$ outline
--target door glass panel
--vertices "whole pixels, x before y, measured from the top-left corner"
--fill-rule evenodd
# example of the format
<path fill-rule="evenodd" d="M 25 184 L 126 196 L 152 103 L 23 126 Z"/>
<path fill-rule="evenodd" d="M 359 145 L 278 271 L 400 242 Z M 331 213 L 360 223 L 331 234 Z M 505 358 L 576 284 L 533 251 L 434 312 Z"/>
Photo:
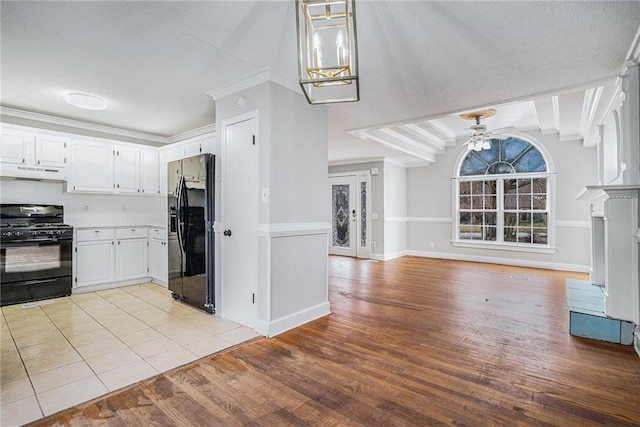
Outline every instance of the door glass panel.
<path fill-rule="evenodd" d="M 361 232 L 360 241 L 361 247 L 366 248 L 367 244 L 367 214 L 366 209 L 367 203 L 366 205 L 367 195 L 367 182 L 361 182 Z"/>
<path fill-rule="evenodd" d="M 349 217 L 350 210 L 349 203 L 349 185 L 332 185 L 332 244 L 336 247 L 350 247 L 349 228 L 350 224 Z"/>

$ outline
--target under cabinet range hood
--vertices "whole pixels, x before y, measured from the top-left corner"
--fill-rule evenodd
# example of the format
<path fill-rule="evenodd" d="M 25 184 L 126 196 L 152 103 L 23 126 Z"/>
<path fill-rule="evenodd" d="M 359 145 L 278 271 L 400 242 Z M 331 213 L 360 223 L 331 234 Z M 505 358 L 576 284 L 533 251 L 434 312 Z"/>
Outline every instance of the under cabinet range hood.
<path fill-rule="evenodd" d="M 63 169 L 52 167 L 30 166 L 26 166 L 18 164 L 14 164 L 2 163 L 0 166 L 0 177 L 18 180 L 41 181 L 48 181 L 61 182 L 66 181 L 67 177 L 65 172 Z"/>

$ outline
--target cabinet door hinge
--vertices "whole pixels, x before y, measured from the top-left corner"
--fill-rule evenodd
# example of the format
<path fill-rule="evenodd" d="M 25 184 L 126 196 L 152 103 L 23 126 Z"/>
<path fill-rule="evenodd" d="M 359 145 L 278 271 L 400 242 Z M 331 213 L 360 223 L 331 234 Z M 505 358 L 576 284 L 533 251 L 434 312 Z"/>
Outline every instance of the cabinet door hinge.
<path fill-rule="evenodd" d="M 252 135 L 252 145 L 255 145 L 256 143 L 256 136 L 254 135 Z"/>
<path fill-rule="evenodd" d="M 75 281 L 76 284 L 78 280 L 77 281 L 77 277 L 74 279 Z"/>
<path fill-rule="evenodd" d="M 149 272 L 149 268 L 147 266 L 147 272 Z"/>
<path fill-rule="evenodd" d="M 255 304 L 255 293 L 252 293 L 252 303 Z"/>
<path fill-rule="evenodd" d="M 64 159 L 64 163 L 66 164 L 67 163 L 67 159 L 65 157 Z"/>

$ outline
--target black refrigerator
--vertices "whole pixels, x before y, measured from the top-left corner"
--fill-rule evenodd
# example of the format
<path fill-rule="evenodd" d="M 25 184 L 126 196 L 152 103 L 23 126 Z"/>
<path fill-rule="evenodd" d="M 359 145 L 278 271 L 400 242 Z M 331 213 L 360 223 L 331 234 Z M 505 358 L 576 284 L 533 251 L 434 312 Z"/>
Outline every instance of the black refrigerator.
<path fill-rule="evenodd" d="M 168 270 L 169 287 L 174 298 L 210 313 L 215 313 L 214 268 L 214 194 L 215 156 L 210 154 L 204 154 L 171 162 L 167 164 L 168 198 Z"/>

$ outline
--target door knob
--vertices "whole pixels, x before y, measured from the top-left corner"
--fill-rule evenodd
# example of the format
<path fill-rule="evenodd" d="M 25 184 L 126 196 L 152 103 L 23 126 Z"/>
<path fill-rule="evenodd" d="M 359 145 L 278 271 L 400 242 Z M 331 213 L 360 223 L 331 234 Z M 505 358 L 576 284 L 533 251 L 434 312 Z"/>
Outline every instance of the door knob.
<path fill-rule="evenodd" d="M 223 234 L 226 236 L 231 236 L 232 234 L 231 230 L 224 230 Z"/>

